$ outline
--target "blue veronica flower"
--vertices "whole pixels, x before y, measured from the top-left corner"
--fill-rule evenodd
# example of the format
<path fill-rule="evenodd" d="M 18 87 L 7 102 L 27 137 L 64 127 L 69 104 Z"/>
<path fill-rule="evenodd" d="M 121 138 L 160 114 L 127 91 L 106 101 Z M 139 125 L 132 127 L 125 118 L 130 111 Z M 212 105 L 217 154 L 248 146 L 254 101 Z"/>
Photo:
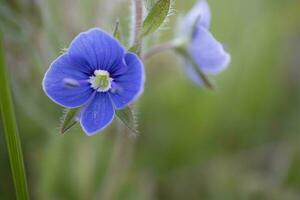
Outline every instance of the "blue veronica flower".
<path fill-rule="evenodd" d="M 183 27 L 185 31 L 190 29 L 191 38 L 187 48 L 188 53 L 189 53 L 202 72 L 206 75 L 215 75 L 225 70 L 230 62 L 230 55 L 224 49 L 222 44 L 216 40 L 209 30 L 210 26 L 211 14 L 209 6 L 205 0 L 198 0 L 198 1 L 185 18 Z M 203 81 L 197 74 L 193 67 L 191 62 L 187 61 L 187 72 L 190 78 L 196 83 L 203 86 Z"/>
<path fill-rule="evenodd" d="M 83 129 L 87 135 L 92 135 L 100 131 L 111 123 L 115 114 L 115 110 L 122 109 L 136 100 L 143 91 L 145 78 L 144 69 L 143 64 L 136 54 L 127 52 L 121 44 L 114 38 L 98 28 L 94 28 L 79 34 L 71 43 L 66 53 L 63 54 L 53 61 L 45 75 L 43 82 L 43 88 L 48 97 L 56 103 L 64 107 L 71 108 L 82 107 L 81 111 L 78 118 Z"/>

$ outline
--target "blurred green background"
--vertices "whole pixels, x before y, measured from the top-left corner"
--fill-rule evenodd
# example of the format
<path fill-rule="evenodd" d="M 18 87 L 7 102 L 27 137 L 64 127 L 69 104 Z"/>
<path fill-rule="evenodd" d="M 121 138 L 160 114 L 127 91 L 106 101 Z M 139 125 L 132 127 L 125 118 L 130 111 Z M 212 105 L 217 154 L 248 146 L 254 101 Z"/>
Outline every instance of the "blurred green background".
<path fill-rule="evenodd" d="M 218 87 L 214 92 L 199 88 L 187 79 L 181 67 L 182 62 L 176 54 L 168 51 L 146 62 L 147 78 L 145 91 L 138 105 L 139 128 L 141 133 L 129 142 L 130 148 L 121 155 L 122 160 L 116 163 L 116 170 L 110 170 L 110 164 L 115 157 L 116 121 L 102 133 L 92 137 L 85 136 L 78 125 L 65 135 L 59 135 L 59 126 L 62 109 L 47 98 L 40 87 L 43 75 L 52 60 L 59 55 L 61 49 L 68 46 L 71 40 L 80 32 L 96 26 L 112 32 L 116 19 L 120 18 L 122 31 L 127 39 L 130 20 L 130 0 L 0 0 L 0 28 L 5 34 L 6 61 L 9 67 L 16 109 L 31 197 L 38 200 L 89 199 L 103 199 L 103 194 L 108 194 L 111 199 L 138 200 L 180 200 L 184 199 L 193 200 L 300 200 L 300 194 L 300 0 L 209 0 L 213 14 L 212 23 L 212 31 L 218 40 L 222 41 L 232 56 L 232 63 L 228 69 L 216 78 Z M 2 127 L 0 122 L 0 199 L 15 199 L 14 192 Z M 148 47 L 173 36 L 178 16 L 184 15 L 192 6 L 195 0 L 177 0 L 174 4 L 174 15 L 170 18 L 170 22 L 166 28 L 145 42 Z"/>

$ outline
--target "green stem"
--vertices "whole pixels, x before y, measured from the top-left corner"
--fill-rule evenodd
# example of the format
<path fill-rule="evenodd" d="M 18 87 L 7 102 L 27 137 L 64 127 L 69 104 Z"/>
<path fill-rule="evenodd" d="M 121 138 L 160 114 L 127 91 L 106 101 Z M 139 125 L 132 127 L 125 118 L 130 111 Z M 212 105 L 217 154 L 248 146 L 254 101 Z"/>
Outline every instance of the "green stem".
<path fill-rule="evenodd" d="M 9 85 L 9 81 L 8 74 L 6 70 L 4 54 L 3 36 L 0 32 L 0 104 L 2 120 L 3 122 L 4 132 L 8 153 L 11 168 L 14 184 L 16 195 L 17 200 L 25 200 L 29 199 L 27 187 L 25 170 L 23 160 L 22 150 L 15 116 L 13 102 Z"/>

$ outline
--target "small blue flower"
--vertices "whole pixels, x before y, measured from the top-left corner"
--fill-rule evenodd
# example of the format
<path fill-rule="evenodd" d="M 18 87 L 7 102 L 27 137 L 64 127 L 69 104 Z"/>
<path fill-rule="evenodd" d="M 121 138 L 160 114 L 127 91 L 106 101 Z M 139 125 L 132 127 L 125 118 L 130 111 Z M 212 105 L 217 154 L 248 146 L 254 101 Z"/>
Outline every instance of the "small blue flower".
<path fill-rule="evenodd" d="M 184 20 L 184 30 L 191 30 L 190 32 L 191 38 L 187 48 L 188 53 L 189 53 L 202 72 L 206 75 L 215 75 L 225 70 L 230 62 L 230 56 L 224 49 L 222 44 L 216 40 L 209 30 L 210 26 L 211 14 L 209 6 L 205 0 L 199 0 L 196 4 L 187 15 Z M 203 80 L 198 76 L 193 67 L 191 62 L 187 61 L 187 72 L 191 79 L 198 84 L 203 85 Z"/>
<path fill-rule="evenodd" d="M 79 34 L 71 43 L 66 53 L 58 57 L 51 65 L 45 75 L 43 82 L 43 88 L 48 97 L 58 104 L 64 107 L 71 108 L 82 107 L 81 111 L 78 117 L 82 127 L 87 135 L 93 135 L 106 127 L 112 122 L 116 110 L 124 108 L 138 98 L 143 91 L 145 78 L 144 69 L 143 64 L 137 55 L 125 51 L 124 47 L 115 39 L 103 31 L 97 28 L 93 28 L 86 32 Z"/>

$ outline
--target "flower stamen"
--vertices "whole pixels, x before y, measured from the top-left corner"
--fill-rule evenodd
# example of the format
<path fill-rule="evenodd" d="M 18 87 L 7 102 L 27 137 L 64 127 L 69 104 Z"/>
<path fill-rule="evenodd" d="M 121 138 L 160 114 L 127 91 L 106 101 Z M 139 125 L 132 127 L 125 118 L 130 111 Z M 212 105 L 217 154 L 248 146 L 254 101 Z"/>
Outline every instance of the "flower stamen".
<path fill-rule="evenodd" d="M 110 76 L 109 72 L 105 70 L 95 70 L 94 72 L 94 76 L 91 76 L 89 80 L 90 84 L 91 84 L 91 88 L 92 88 L 99 92 L 106 92 L 111 89 L 111 84 L 113 80 Z"/>

